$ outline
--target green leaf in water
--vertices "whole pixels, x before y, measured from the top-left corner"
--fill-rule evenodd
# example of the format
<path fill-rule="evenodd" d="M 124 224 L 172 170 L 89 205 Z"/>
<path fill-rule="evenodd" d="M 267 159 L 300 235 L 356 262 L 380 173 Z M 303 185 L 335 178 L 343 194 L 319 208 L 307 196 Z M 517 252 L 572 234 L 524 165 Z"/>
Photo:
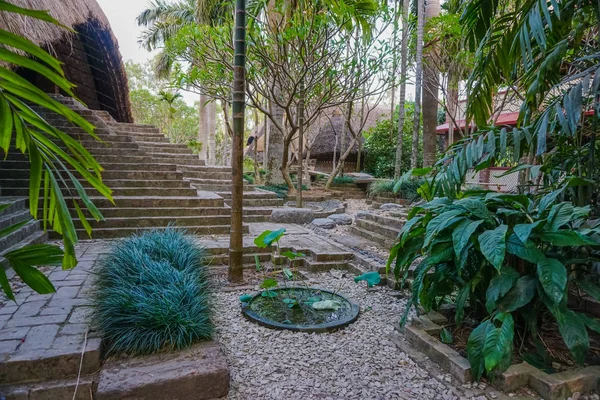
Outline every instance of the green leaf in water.
<path fill-rule="evenodd" d="M 326 301 L 322 301 L 316 302 L 312 304 L 312 308 L 316 310 L 337 310 L 342 306 L 339 302 L 331 300 L 324 300 Z"/>
<path fill-rule="evenodd" d="M 266 290 L 262 292 L 261 291 L 261 296 L 267 298 L 273 298 L 278 296 L 277 292 Z"/>
<path fill-rule="evenodd" d="M 298 305 L 298 303 L 295 299 L 289 298 L 284 298 L 282 301 L 290 308 L 292 308 L 297 305 Z"/>
<path fill-rule="evenodd" d="M 369 288 L 380 283 L 381 281 L 381 277 L 379 273 L 375 271 L 372 271 L 356 277 L 355 276 L 354 280 L 357 284 L 360 281 L 366 281 Z"/>

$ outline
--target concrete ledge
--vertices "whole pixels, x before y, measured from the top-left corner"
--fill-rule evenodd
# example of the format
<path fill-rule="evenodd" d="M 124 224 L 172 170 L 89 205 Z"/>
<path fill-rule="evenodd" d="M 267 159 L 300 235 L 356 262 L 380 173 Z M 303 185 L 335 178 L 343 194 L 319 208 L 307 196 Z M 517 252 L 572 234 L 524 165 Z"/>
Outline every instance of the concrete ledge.
<path fill-rule="evenodd" d="M 561 400 L 566 399 L 576 392 L 583 393 L 600 389 L 600 366 L 593 366 L 575 370 L 551 374 L 546 373 L 524 362 L 511 366 L 496 378 L 494 385 L 505 391 L 510 392 L 524 386 L 528 386 L 535 390 L 542 398 L 549 400 Z M 454 350 L 437 339 L 443 327 L 437 323 L 445 324 L 445 319 L 441 314 L 433 313 L 429 315 L 415 318 L 412 325 L 406 328 L 406 337 L 409 342 L 456 378 L 463 383 L 469 382 L 473 380 L 468 360 Z"/>
<path fill-rule="evenodd" d="M 226 360 L 217 342 L 209 342 L 196 345 L 186 350 L 123 360 L 115 360 L 107 362 L 100 373 L 95 400 L 114 400 L 123 399 L 132 400 L 155 399 L 173 400 L 194 399 L 198 400 L 219 398 L 227 394 L 229 390 L 229 372 Z"/>

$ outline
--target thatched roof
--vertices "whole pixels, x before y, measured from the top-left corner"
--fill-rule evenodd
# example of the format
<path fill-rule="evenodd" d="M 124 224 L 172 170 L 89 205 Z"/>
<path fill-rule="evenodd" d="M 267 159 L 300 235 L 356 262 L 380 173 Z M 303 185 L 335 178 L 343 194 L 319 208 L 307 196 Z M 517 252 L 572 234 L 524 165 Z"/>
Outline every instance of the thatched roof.
<path fill-rule="evenodd" d="M 338 109 L 333 109 L 321 116 L 319 120 L 315 121 L 309 130 L 309 136 L 315 137 L 311 150 L 311 158 L 326 158 L 333 154 L 337 142 L 337 148 L 336 152 L 339 154 L 341 147 L 341 138 L 345 121 L 343 113 Z M 375 126 L 378 120 L 389 118 L 390 112 L 389 107 L 378 106 L 372 109 L 368 115 L 367 120 L 362 130 L 365 131 Z M 358 112 L 354 112 L 357 116 L 354 120 L 353 125 L 354 129 L 358 131 L 361 128 L 358 120 Z M 346 145 L 349 144 L 352 138 L 350 133 L 346 131 Z M 358 145 L 356 145 L 352 154 L 356 153 L 358 149 Z M 361 134 L 360 141 L 365 139 Z"/>
<path fill-rule="evenodd" d="M 69 62 L 68 56 L 61 55 L 55 48 L 60 45 L 71 44 L 83 31 L 92 40 L 96 49 L 104 55 L 103 66 L 106 70 L 106 75 L 111 77 L 109 84 L 114 97 L 114 117 L 123 122 L 128 122 L 132 121 L 126 74 L 118 48 L 118 43 L 110 27 L 108 19 L 98 4 L 95 0 L 10 0 L 10 2 L 21 7 L 40 10 L 46 10 L 62 24 L 75 30 L 76 33 L 69 32 L 61 27 L 29 17 L 7 12 L 0 12 L 0 28 L 22 36 L 28 39 L 51 52 L 67 67 Z M 71 78 L 67 72 L 67 78 Z"/>

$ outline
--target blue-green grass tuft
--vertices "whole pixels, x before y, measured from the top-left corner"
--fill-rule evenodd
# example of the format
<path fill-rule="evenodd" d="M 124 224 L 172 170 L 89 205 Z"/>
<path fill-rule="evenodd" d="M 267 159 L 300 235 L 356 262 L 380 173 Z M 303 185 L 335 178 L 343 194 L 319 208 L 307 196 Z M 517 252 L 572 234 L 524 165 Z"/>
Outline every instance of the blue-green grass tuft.
<path fill-rule="evenodd" d="M 212 338 L 213 328 L 211 317 L 211 294 L 205 262 L 205 252 L 183 231 L 170 227 L 164 230 L 153 230 L 116 242 L 107 255 L 100 259 L 93 299 L 94 312 L 93 321 L 103 336 L 108 354 L 122 353 L 136 355 L 155 353 L 159 351 L 185 348 L 195 342 Z"/>

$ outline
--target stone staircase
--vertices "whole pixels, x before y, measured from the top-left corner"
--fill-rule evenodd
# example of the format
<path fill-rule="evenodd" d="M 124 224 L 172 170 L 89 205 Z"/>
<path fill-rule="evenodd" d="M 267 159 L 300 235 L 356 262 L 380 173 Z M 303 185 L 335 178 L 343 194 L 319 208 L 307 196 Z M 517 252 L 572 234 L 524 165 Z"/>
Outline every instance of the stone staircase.
<path fill-rule="evenodd" d="M 385 215 L 375 212 L 359 212 L 356 216 L 354 225 L 350 226 L 350 232 L 355 235 L 360 236 L 375 242 L 385 247 L 390 248 L 394 243 L 405 221 L 401 212 L 396 212 Z"/>
<path fill-rule="evenodd" d="M 69 106 L 97 127 L 96 133 L 102 142 L 96 141 L 81 129 L 70 124 L 66 119 L 42 109 L 35 109 L 52 125 L 80 141 L 104 168 L 103 179 L 106 185 L 113 190 L 114 205 L 84 183 L 88 195 L 106 219 L 100 222 L 89 220 L 95 238 L 114 238 L 126 236 L 139 230 L 167 226 L 172 223 L 199 235 L 229 234 L 231 210 L 229 204 L 231 185 L 231 167 L 206 166 L 187 146 L 172 143 L 155 127 L 136 124 L 126 124 L 115 122 L 107 112 L 89 110 L 70 98 L 55 96 L 58 100 Z M 29 162 L 26 157 L 15 151 L 9 153 L 7 160 L 0 160 L 0 186 L 4 195 L 13 196 L 28 196 Z M 274 195 L 256 192 L 249 184 L 246 188 L 247 198 L 244 205 L 250 207 L 245 214 L 245 222 L 267 221 L 273 208 L 282 204 Z M 75 221 L 79 238 L 88 238 L 80 222 Z M 69 189 L 63 188 L 67 197 Z"/>
<path fill-rule="evenodd" d="M 46 241 L 47 235 L 40 230 L 40 222 L 32 219 L 27 202 L 27 198 L 17 197 L 0 197 L 0 206 L 11 204 L 0 212 L 0 231 L 16 224 L 23 224 L 19 228 L 6 236 L 0 238 L 0 267 L 7 267 L 8 265 L 5 259 L 2 258 L 2 255 L 11 251 L 16 250 L 26 245 L 42 243 Z"/>

